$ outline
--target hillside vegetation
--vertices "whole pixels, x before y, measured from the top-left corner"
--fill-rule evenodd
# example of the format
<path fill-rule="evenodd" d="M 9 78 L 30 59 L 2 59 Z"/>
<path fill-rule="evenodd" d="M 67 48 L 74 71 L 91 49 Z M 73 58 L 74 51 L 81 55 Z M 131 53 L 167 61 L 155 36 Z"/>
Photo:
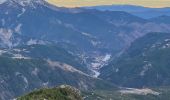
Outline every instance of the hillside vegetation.
<path fill-rule="evenodd" d="M 23 96 L 18 98 L 17 100 L 82 100 L 81 94 L 80 94 L 79 90 L 76 89 L 72 87 L 64 85 L 62 85 L 62 86 L 50 89 L 49 88 L 43 89 L 38 90 L 28 94 L 28 95 Z"/>

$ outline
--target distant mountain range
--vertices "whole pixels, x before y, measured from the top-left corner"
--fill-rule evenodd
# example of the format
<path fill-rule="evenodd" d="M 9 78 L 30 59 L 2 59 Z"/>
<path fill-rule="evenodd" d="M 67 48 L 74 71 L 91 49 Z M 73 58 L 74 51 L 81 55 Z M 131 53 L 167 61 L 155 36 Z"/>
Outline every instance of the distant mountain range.
<path fill-rule="evenodd" d="M 147 19 L 160 16 L 165 15 L 166 15 L 170 16 L 170 7 L 160 8 L 151 8 L 139 6 L 131 5 L 105 5 L 101 6 L 97 6 L 89 7 L 84 7 L 90 9 L 95 9 L 103 11 L 124 11 L 135 15 L 143 18 Z"/>
<path fill-rule="evenodd" d="M 163 15 L 161 16 L 155 17 L 150 19 L 150 21 L 158 23 L 163 23 L 170 24 L 170 19 L 169 21 L 170 17 L 170 16 Z"/>

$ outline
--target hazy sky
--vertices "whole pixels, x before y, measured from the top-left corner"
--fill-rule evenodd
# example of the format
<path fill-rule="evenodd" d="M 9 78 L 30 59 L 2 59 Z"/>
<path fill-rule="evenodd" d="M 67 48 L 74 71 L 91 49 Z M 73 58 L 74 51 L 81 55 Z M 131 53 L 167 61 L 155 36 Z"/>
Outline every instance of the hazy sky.
<path fill-rule="evenodd" d="M 100 5 L 104 5 L 119 4 L 127 4 L 136 5 L 140 5 L 148 7 L 170 7 L 170 0 L 48 0 L 49 2 L 59 6 L 75 7 L 80 6 L 87 6 Z"/>

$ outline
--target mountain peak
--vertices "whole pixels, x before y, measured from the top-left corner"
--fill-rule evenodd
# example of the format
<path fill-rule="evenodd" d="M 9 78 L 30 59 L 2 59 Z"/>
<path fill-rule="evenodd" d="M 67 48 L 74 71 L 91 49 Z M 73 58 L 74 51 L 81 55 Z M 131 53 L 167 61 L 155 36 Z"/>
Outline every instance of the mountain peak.
<path fill-rule="evenodd" d="M 44 4 L 45 0 L 4 0 L 0 3 L 5 3 L 5 2 L 9 4 L 13 3 L 12 4 L 12 5 L 17 4 L 19 4 L 21 6 L 34 6 L 34 4 Z"/>

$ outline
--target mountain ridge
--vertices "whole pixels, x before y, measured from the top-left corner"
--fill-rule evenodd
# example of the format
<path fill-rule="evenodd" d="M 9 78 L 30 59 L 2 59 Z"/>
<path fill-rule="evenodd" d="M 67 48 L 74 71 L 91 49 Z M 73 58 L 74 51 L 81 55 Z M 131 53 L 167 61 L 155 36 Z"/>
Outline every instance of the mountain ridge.
<path fill-rule="evenodd" d="M 103 67 L 100 78 L 101 77 L 105 79 L 106 78 L 116 84 L 121 86 L 130 87 L 141 87 L 139 88 L 146 87 L 153 87 L 168 86 L 170 82 L 168 73 L 169 69 L 168 66 L 169 62 L 167 61 L 169 56 L 169 42 L 170 34 L 168 33 L 150 33 L 138 39 L 134 42 L 132 44 L 118 59 L 111 62 L 108 66 L 104 67 Z"/>
<path fill-rule="evenodd" d="M 147 19 L 163 15 L 170 15 L 170 12 L 169 11 L 170 7 L 156 8 L 152 8 L 140 6 L 132 5 L 103 5 L 99 6 L 85 7 L 83 8 L 92 9 L 96 9 L 104 11 L 110 10 L 108 11 L 123 11 L 128 12 L 137 16 Z"/>

